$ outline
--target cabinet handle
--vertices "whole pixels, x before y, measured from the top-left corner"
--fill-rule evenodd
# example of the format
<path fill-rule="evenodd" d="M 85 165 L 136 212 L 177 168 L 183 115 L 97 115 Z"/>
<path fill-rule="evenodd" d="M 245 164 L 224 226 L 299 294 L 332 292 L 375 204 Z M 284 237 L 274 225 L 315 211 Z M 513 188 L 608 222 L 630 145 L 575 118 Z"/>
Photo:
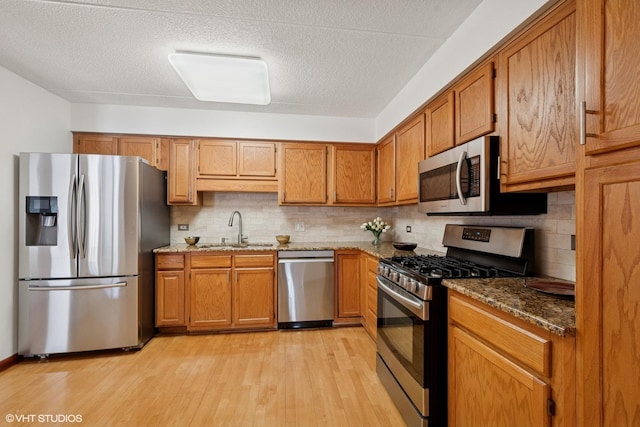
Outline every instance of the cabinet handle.
<path fill-rule="evenodd" d="M 580 105 L 580 145 L 586 145 L 586 137 L 596 137 L 597 135 L 593 133 L 586 133 L 586 114 L 598 114 L 598 110 L 588 110 L 586 107 L 586 101 L 582 101 Z"/>

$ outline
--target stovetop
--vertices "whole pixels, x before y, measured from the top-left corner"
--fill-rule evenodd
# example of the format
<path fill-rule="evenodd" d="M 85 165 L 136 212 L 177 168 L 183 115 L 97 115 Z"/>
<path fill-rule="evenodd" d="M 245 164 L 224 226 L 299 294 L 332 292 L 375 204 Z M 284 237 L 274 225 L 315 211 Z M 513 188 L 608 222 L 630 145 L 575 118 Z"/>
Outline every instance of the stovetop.
<path fill-rule="evenodd" d="M 518 227 L 495 227 L 446 224 L 443 245 L 447 247 L 446 255 L 404 255 L 381 259 L 378 268 L 378 276 L 383 277 L 382 281 L 391 282 L 425 301 L 429 300 L 432 293 L 431 287 L 441 285 L 442 279 L 455 278 L 474 278 L 522 276 L 532 272 L 534 247 L 533 236 L 533 229 Z"/>
<path fill-rule="evenodd" d="M 513 276 L 514 273 L 489 266 L 445 256 L 427 255 L 418 255 L 416 256 L 394 256 L 386 261 L 389 264 L 407 270 L 422 276 L 428 279 L 455 278 L 490 277 L 506 277 Z"/>

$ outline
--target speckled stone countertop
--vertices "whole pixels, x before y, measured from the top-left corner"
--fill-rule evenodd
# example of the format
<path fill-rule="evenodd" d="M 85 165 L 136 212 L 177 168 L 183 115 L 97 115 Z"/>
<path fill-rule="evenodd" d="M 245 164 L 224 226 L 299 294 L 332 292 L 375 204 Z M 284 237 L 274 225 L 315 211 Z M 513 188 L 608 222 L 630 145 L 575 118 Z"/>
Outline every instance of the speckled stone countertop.
<path fill-rule="evenodd" d="M 479 278 L 477 279 L 446 279 L 442 282 L 447 287 L 493 307 L 536 325 L 560 336 L 575 336 L 575 305 L 574 301 L 545 294 L 524 286 L 526 278 Z"/>
<path fill-rule="evenodd" d="M 200 243 L 194 246 L 190 246 L 185 244 L 175 244 L 155 249 L 155 253 L 186 252 L 225 251 L 287 251 L 310 250 L 359 250 L 365 252 L 370 255 L 380 258 L 385 258 L 397 255 L 410 255 L 443 254 L 418 248 L 414 251 L 402 251 L 395 249 L 391 242 L 385 242 L 378 246 L 374 245 L 369 241 L 349 241 L 347 242 L 293 242 L 283 245 L 277 243 L 273 244 L 267 243 L 258 243 L 250 244 L 246 247 L 226 246 L 216 243 Z"/>
<path fill-rule="evenodd" d="M 540 293 L 524 286 L 524 278 L 490 278 L 488 279 L 447 279 L 443 281 L 444 285 L 474 299 L 548 330 L 561 336 L 575 336 L 575 302 Z M 350 241 L 346 242 L 293 242 L 285 245 L 266 243 L 254 243 L 245 247 L 223 246 L 217 243 L 209 244 L 204 242 L 194 246 L 183 244 L 175 244 L 155 249 L 156 253 L 198 252 L 217 251 L 272 251 L 321 250 L 359 250 L 379 258 L 386 258 L 396 255 L 444 255 L 440 253 L 417 247 L 414 251 L 402 251 L 395 249 L 389 241 L 375 247 L 370 241 Z"/>

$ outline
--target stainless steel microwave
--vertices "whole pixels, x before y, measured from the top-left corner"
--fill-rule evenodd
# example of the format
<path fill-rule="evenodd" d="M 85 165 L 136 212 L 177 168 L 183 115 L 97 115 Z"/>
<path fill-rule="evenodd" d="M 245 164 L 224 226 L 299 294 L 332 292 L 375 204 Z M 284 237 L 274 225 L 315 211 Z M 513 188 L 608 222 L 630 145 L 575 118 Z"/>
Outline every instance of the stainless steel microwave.
<path fill-rule="evenodd" d="M 495 136 L 488 136 L 473 140 L 433 156 L 419 163 L 419 208 L 428 215 L 524 215 L 547 213 L 547 193 L 500 193 L 499 150 L 499 138 Z"/>

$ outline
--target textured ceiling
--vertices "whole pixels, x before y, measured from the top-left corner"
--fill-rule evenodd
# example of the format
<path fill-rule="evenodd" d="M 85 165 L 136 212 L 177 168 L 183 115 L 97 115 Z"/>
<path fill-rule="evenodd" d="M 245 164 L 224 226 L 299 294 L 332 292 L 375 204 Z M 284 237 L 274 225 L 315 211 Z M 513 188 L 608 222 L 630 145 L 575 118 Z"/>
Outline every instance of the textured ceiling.
<path fill-rule="evenodd" d="M 64 1 L 0 0 L 0 65 L 71 102 L 248 111 L 371 118 L 376 116 L 478 5 L 482 0 L 105 0 Z M 175 51 L 190 51 L 260 57 L 268 64 L 273 102 L 267 106 L 243 106 L 235 104 L 208 103 L 195 100 L 168 62 L 167 55 Z"/>

